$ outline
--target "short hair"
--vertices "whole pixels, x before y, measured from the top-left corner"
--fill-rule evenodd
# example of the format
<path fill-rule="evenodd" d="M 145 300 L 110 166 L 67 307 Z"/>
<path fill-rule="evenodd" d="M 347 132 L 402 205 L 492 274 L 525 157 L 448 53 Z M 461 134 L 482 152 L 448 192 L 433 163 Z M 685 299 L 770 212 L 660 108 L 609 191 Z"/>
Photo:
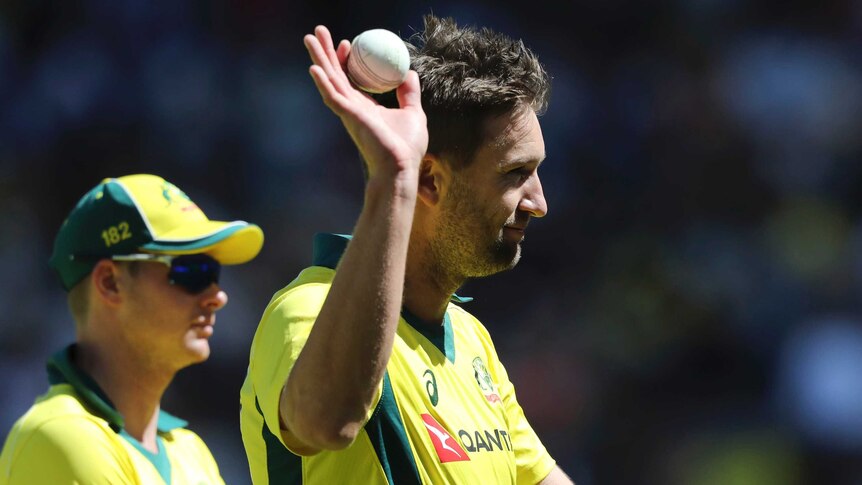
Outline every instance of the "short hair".
<path fill-rule="evenodd" d="M 487 120 L 528 106 L 540 115 L 546 110 L 550 93 L 550 79 L 536 55 L 520 41 L 486 28 L 458 26 L 453 18 L 439 18 L 431 14 L 424 16 L 424 30 L 413 35 L 407 43 L 411 56 L 411 66 L 419 75 L 422 91 L 422 105 L 427 117 L 429 136 L 428 153 L 449 156 L 459 169 L 469 163 L 484 140 L 484 127 Z"/>
<path fill-rule="evenodd" d="M 89 295 L 90 289 L 89 278 L 85 277 L 71 288 L 67 295 L 67 301 L 70 312 L 77 326 L 85 325 L 89 308 Z M 119 262 L 118 265 L 126 267 L 130 275 L 134 278 L 139 274 L 141 261 L 131 261 L 129 262 Z"/>
<path fill-rule="evenodd" d="M 85 324 L 89 307 L 89 278 L 85 278 L 72 287 L 67 294 L 67 300 L 70 311 L 77 327 Z"/>

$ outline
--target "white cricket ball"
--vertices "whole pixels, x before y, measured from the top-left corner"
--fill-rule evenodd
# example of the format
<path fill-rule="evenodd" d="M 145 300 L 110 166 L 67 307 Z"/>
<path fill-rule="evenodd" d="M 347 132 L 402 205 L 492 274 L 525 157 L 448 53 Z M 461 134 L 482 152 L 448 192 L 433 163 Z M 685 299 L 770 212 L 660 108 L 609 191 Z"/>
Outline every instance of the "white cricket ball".
<path fill-rule="evenodd" d="M 406 78 L 410 65 L 409 53 L 402 39 L 393 32 L 383 29 L 373 29 L 362 32 L 353 40 L 347 62 L 348 75 L 353 83 L 362 90 L 372 93 L 383 93 L 393 90 L 403 83 Z"/>

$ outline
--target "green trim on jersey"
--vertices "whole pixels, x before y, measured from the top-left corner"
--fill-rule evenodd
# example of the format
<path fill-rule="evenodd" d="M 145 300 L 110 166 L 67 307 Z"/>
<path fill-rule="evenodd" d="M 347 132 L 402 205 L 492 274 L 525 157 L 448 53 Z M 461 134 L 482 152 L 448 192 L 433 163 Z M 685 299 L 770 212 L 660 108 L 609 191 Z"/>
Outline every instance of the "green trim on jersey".
<path fill-rule="evenodd" d="M 160 409 L 159 416 L 157 422 L 157 430 L 161 433 L 165 433 L 178 428 L 185 428 L 188 424 L 188 422 L 182 419 L 172 415 L 165 411 Z"/>
<path fill-rule="evenodd" d="M 339 450 L 307 450 L 280 431 L 279 403 L 286 381 L 306 343 L 330 291 L 338 261 L 350 238 L 322 233 L 315 236 L 314 263 L 273 296 L 260 321 L 251 345 L 248 372 L 240 393 L 240 426 L 253 484 L 295 483 L 328 485 L 334 483 L 370 485 L 468 483 L 493 483 L 498 484 L 539 483 L 556 465 L 526 419 L 516 399 L 514 388 L 493 346 L 493 342 L 481 322 L 453 302 L 449 304 L 439 325 L 424 325 L 403 308 L 386 369 L 378 388 L 369 418 L 351 445 Z"/>
<path fill-rule="evenodd" d="M 316 233 L 313 240 L 313 250 L 312 265 L 325 267 L 331 269 L 336 269 L 337 265 L 347 246 L 348 242 L 352 239 L 352 235 L 328 233 Z M 450 298 L 451 301 L 458 303 L 465 303 L 473 301 L 475 298 L 460 296 L 454 293 Z"/>
<path fill-rule="evenodd" d="M 171 469 L 170 462 L 164 447 L 163 440 L 160 436 L 156 435 L 157 453 L 153 453 L 142 446 L 142 444 L 129 434 L 124 429 L 120 431 L 120 435 L 153 464 L 160 475 L 167 485 L 171 485 Z"/>
<path fill-rule="evenodd" d="M 171 465 L 163 444 L 162 437 L 157 435 L 156 439 L 158 452 L 155 454 L 143 447 L 141 443 L 125 431 L 123 416 L 119 413 L 105 393 L 91 377 L 77 367 L 73 362 L 73 355 L 76 344 L 72 344 L 51 356 L 47 365 L 49 383 L 53 385 L 66 383 L 72 386 L 75 391 L 85 403 L 94 409 L 96 413 L 107 421 L 112 429 L 132 445 L 153 464 L 167 485 L 171 485 Z M 160 409 L 157 424 L 158 433 L 166 433 L 174 429 L 186 427 L 188 423 Z"/>
<path fill-rule="evenodd" d="M 419 476 L 404 425 L 400 415 L 391 384 L 388 370 L 384 375 L 382 393 L 376 409 L 371 418 L 364 426 L 389 483 L 398 485 L 409 484 L 422 484 Z"/>
<path fill-rule="evenodd" d="M 301 463 L 302 459 L 298 456 L 286 451 L 278 438 L 264 424 L 261 434 L 266 446 L 266 460 L 269 483 L 288 485 L 302 485 L 302 468 Z M 262 416 L 264 415 L 257 398 L 255 398 L 255 405 L 258 413 Z"/>
<path fill-rule="evenodd" d="M 47 365 L 47 369 L 49 384 L 53 385 L 66 383 L 71 385 L 82 398 L 84 402 L 98 411 L 98 415 L 107 420 L 118 433 L 124 426 L 124 419 L 104 392 L 92 378 L 81 370 L 72 362 L 76 344 L 72 344 L 50 356 Z M 160 433 L 165 433 L 178 428 L 184 428 L 188 425 L 187 421 L 172 415 L 164 410 L 160 410 L 157 424 L 157 428 Z"/>
<path fill-rule="evenodd" d="M 455 363 L 455 353 L 454 338 L 451 320 L 448 311 L 444 314 L 443 325 L 430 325 L 423 322 L 406 308 L 402 308 L 401 316 L 408 324 L 432 343 L 451 363 Z"/>
<path fill-rule="evenodd" d="M 91 377 L 77 368 L 72 362 L 72 354 L 75 348 L 73 344 L 54 354 L 49 358 L 47 365 L 48 378 L 50 385 L 67 383 L 71 385 L 85 403 L 95 409 L 96 413 L 105 419 L 114 431 L 119 433 L 124 427 L 124 418 L 118 413 L 110 400 Z"/>
<path fill-rule="evenodd" d="M 323 233 L 318 233 L 314 235 L 313 246 L 313 250 L 312 265 L 335 269 L 347 246 L 348 242 L 352 239 L 352 235 Z"/>

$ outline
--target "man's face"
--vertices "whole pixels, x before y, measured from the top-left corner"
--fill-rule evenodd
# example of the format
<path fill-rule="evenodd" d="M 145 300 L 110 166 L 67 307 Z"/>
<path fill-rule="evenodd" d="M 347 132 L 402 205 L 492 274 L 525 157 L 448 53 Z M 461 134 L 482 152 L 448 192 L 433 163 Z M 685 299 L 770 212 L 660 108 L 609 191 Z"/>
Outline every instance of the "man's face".
<path fill-rule="evenodd" d="M 454 170 L 449 184 L 442 196 L 438 230 L 430 245 L 436 260 L 442 262 L 456 278 L 482 277 L 515 267 L 520 257 L 521 245 L 530 217 L 544 217 L 547 207 L 537 170 L 545 155 L 544 141 L 538 120 L 532 109 L 524 109 L 487 121 L 485 128 L 485 141 L 466 168 Z"/>
<path fill-rule="evenodd" d="M 136 274 L 130 274 L 129 267 L 123 268 L 126 291 L 123 312 L 123 333 L 141 353 L 141 358 L 154 367 L 176 371 L 189 365 L 206 360 L 210 354 L 209 339 L 213 333 L 216 312 L 227 303 L 227 294 L 214 283 L 198 294 L 191 294 L 179 285 L 171 285 L 168 280 L 168 266 L 154 262 L 139 262 Z"/>

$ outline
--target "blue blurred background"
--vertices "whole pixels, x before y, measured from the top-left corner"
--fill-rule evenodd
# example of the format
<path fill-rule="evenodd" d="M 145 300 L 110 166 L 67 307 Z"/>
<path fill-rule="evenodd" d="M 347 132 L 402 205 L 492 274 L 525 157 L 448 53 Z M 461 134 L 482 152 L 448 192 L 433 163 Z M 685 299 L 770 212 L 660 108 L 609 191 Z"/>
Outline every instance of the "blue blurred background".
<path fill-rule="evenodd" d="M 363 197 L 359 157 L 335 116 L 324 107 L 307 73 L 308 59 L 300 39 L 318 23 L 327 24 L 337 38 L 351 38 L 367 28 L 384 27 L 409 37 L 427 12 L 493 28 L 524 39 L 546 64 L 554 80 L 551 107 L 542 119 L 548 155 L 541 173 L 551 211 L 531 226 L 521 264 L 511 272 L 468 284 L 461 292 L 477 299 L 466 306 L 489 326 L 530 420 L 559 464 L 581 485 L 608 484 L 778 485 L 862 483 L 862 43 L 862 0 L 791 1 L 695 0 L 560 2 L 468 1 L 365 3 L 348 2 L 87 0 L 74 2 L 0 1 L 0 228 L 0 428 L 3 435 L 45 387 L 44 360 L 75 337 L 63 293 L 47 265 L 54 233 L 79 197 L 104 177 L 140 172 L 158 173 L 183 188 L 212 218 L 250 220 L 264 227 L 267 239 L 260 257 L 249 265 L 227 268 L 223 281 L 232 301 L 219 316 L 210 362 L 181 372 L 164 400 L 164 408 L 186 418 L 210 445 L 229 484 L 250 483 L 238 427 L 238 392 L 246 371 L 248 346 L 268 298 L 311 261 L 311 236 L 318 231 L 350 232 Z"/>

